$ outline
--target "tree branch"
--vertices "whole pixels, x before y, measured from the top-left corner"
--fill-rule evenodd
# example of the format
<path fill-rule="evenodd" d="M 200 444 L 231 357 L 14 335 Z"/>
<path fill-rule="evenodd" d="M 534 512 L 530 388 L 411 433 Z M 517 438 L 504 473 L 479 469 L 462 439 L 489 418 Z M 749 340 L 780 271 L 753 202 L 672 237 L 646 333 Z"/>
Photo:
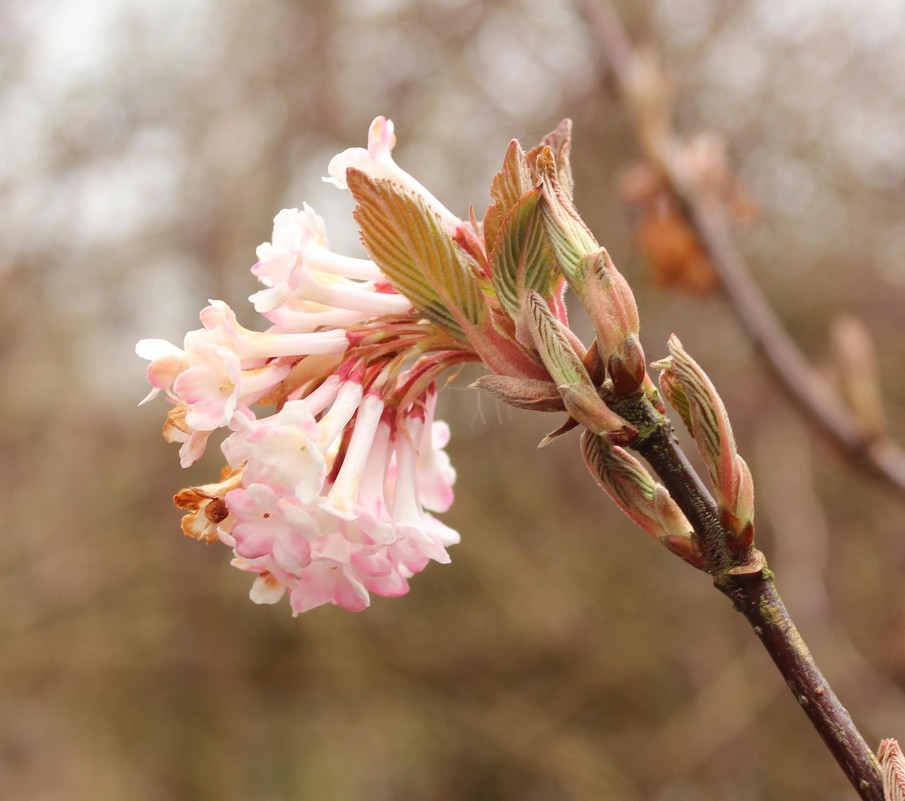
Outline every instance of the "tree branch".
<path fill-rule="evenodd" d="M 732 600 L 736 609 L 744 614 L 817 732 L 863 801 L 884 801 L 881 776 L 876 758 L 845 709 L 822 674 L 792 620 L 774 585 L 773 577 L 761 553 L 754 549 L 738 554 L 725 546 L 729 536 L 719 522 L 719 510 L 709 492 L 688 462 L 675 437 L 670 423 L 640 395 L 615 404 L 614 409 L 644 433 L 633 446 L 650 464 L 691 523 L 700 540 L 707 564 L 705 569 L 714 577 L 715 586 Z"/>
<path fill-rule="evenodd" d="M 787 611 L 776 589 L 770 572 L 766 569 L 754 574 L 728 574 L 718 578 L 714 584 L 732 600 L 737 610 L 744 614 L 811 722 L 861 798 L 867 801 L 884 801 L 882 781 L 877 760 L 816 664 Z"/>

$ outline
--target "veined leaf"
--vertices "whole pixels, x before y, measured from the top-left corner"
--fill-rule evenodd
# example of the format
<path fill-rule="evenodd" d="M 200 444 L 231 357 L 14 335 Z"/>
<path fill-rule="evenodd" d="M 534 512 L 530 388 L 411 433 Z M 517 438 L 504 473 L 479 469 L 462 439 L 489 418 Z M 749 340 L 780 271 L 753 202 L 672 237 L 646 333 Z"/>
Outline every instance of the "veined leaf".
<path fill-rule="evenodd" d="M 513 317 L 517 317 L 527 291 L 533 290 L 545 298 L 559 276 L 551 251 L 547 243 L 541 204 L 541 188 L 535 188 L 524 194 L 513 206 L 501 226 L 491 256 L 493 282 L 502 307 Z"/>
<path fill-rule="evenodd" d="M 424 316 L 457 338 L 468 339 L 466 332 L 480 325 L 487 311 L 478 276 L 445 229 L 439 219 L 422 198 L 401 188 L 391 181 L 371 178 L 361 172 L 351 169 L 347 173 L 348 186 L 358 205 L 354 213 L 366 248 L 393 286 L 410 301 Z"/>
<path fill-rule="evenodd" d="M 536 163 L 536 168 L 541 180 L 543 192 L 543 214 L 547 232 L 547 239 L 557 264 L 579 296 L 583 295 L 583 284 L 588 276 L 580 271 L 581 257 L 599 249 L 599 245 L 593 235 L 579 215 L 571 199 L 564 191 L 558 179 L 554 157 L 549 147 L 544 147 L 539 153 Z"/>
<path fill-rule="evenodd" d="M 576 352 L 562 331 L 559 323 L 552 314 L 545 299 L 536 292 L 528 292 L 526 299 L 526 321 L 536 348 L 552 380 L 558 387 L 576 385 L 583 385 L 594 391 L 593 385 L 580 357 Z"/>
<path fill-rule="evenodd" d="M 507 149 L 501 170 L 492 180 L 490 191 L 493 202 L 487 210 L 484 220 L 484 235 L 487 251 L 491 252 L 495 247 L 501 226 L 513 207 L 526 192 L 532 189 L 533 185 L 523 151 L 517 140 L 512 140 Z"/>

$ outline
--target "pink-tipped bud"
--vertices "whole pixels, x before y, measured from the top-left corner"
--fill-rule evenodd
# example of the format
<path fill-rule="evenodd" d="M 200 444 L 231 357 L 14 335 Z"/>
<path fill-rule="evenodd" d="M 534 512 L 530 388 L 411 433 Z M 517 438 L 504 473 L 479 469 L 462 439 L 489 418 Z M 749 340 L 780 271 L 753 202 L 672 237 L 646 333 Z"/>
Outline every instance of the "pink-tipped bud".
<path fill-rule="evenodd" d="M 581 441 L 582 453 L 586 466 L 598 484 L 630 519 L 672 551 L 699 568 L 703 563 L 701 552 L 689 522 L 664 487 L 657 482 L 637 459 L 624 449 L 611 444 L 604 438 L 585 431 Z"/>
<path fill-rule="evenodd" d="M 728 414 L 721 399 L 709 377 L 684 349 L 674 334 L 669 340 L 670 358 L 659 363 L 664 369 L 661 379 L 661 386 L 667 399 L 677 410 L 693 437 L 708 469 L 724 525 L 736 540 L 729 546 L 736 549 L 749 547 L 753 542 L 754 490 L 751 475 L 745 462 L 738 454 Z"/>
<path fill-rule="evenodd" d="M 637 306 L 632 291 L 626 280 L 616 268 L 605 249 L 601 248 L 581 258 L 572 284 L 584 304 L 597 334 L 597 346 L 618 395 L 627 395 L 638 390 L 646 374 L 646 364 L 643 350 L 638 339 L 639 321 Z"/>
<path fill-rule="evenodd" d="M 636 334 L 630 334 L 623 341 L 619 350 L 606 361 L 608 373 L 612 381 L 615 392 L 619 395 L 624 396 L 634 393 L 644 384 L 647 373 L 644 351 Z"/>
<path fill-rule="evenodd" d="M 880 744 L 877 753 L 882 775 L 884 797 L 884 801 L 905 801 L 905 758 L 900 747 L 895 739 L 883 739 Z"/>

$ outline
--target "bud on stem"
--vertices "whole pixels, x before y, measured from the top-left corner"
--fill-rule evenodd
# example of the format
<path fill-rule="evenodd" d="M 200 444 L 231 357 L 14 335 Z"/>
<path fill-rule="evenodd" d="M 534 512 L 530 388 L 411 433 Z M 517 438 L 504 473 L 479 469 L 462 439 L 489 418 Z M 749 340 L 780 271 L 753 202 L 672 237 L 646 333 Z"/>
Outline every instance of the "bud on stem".
<path fill-rule="evenodd" d="M 728 415 L 716 389 L 704 371 L 686 352 L 674 334 L 669 341 L 670 357 L 655 365 L 662 368 L 661 387 L 666 398 L 679 414 L 695 441 L 708 469 L 715 493 L 723 525 L 732 534 L 735 541 L 726 543 L 735 550 L 747 549 L 753 542 L 754 493 L 753 482 L 748 466 L 738 453 Z"/>
<path fill-rule="evenodd" d="M 600 397 L 583 363 L 582 359 L 574 349 L 559 323 L 552 314 L 546 302 L 538 293 L 532 291 L 527 294 L 525 316 L 526 323 L 540 357 L 557 387 L 567 410 L 578 422 L 595 434 L 606 434 L 624 443 L 632 440 L 638 431 L 608 407 Z"/>
<path fill-rule="evenodd" d="M 690 523 L 664 487 L 655 481 L 650 474 L 638 460 L 623 448 L 612 445 L 602 438 L 586 430 L 581 439 L 582 454 L 586 465 L 599 485 L 629 518 L 672 551 L 700 569 L 703 564 L 703 556 Z"/>
<path fill-rule="evenodd" d="M 538 170 L 541 175 L 543 222 L 554 259 L 570 285 L 582 301 L 594 326 L 597 336 L 597 346 L 617 394 L 623 396 L 630 395 L 642 386 L 646 374 L 645 356 L 638 337 L 639 323 L 637 306 L 631 288 L 616 268 L 605 249 L 601 248 L 585 225 L 567 194 L 559 186 L 552 156 L 546 149 L 538 158 Z"/>
<path fill-rule="evenodd" d="M 905 758 L 900 747 L 895 739 L 883 739 L 877 751 L 877 757 L 881 767 L 884 795 L 884 801 L 905 801 Z"/>
<path fill-rule="evenodd" d="M 639 316 L 634 296 L 628 283 L 615 266 L 605 249 L 601 248 L 581 257 L 573 287 L 580 297 L 594 326 L 597 337 L 597 345 L 617 394 L 624 396 L 635 392 L 642 385 L 646 372 L 645 356 L 638 337 L 639 327 Z"/>

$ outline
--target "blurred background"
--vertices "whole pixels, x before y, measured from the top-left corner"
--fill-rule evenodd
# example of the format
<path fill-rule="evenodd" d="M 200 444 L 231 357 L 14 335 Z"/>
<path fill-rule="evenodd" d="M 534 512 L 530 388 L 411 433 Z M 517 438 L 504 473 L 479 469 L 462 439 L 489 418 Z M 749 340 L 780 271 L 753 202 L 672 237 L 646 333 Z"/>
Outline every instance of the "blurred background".
<path fill-rule="evenodd" d="M 660 286 L 641 256 L 621 188 L 638 151 L 626 113 L 607 91 L 604 61 L 575 8 L 557 0 L 342 0 L 194 0 L 9 0 L 0 4 L 0 510 L 0 798 L 13 800 L 477 801 L 850 799 L 853 794 L 745 624 L 708 582 L 629 524 L 583 471 L 574 434 L 538 453 L 536 444 L 559 420 L 498 406 L 459 385 L 443 394 L 458 479 L 456 504 L 444 519 L 464 535 L 449 567 L 430 566 L 402 600 L 378 599 L 361 615 L 325 607 L 293 620 L 285 603 L 265 608 L 248 602 L 249 577 L 228 567 L 229 552 L 183 538 L 171 494 L 217 474 L 216 453 L 186 473 L 159 434 L 166 403 L 136 407 L 147 388 L 133 342 L 144 336 L 180 340 L 208 298 L 223 298 L 256 326 L 245 299 L 256 287 L 248 269 L 278 210 L 308 201 L 325 217 L 335 250 L 357 251 L 348 197 L 320 180 L 333 153 L 365 142 L 369 120 L 382 113 L 396 122 L 398 161 L 458 213 L 487 208 L 489 182 L 511 137 L 530 147 L 564 116 L 573 117 L 577 206 L 635 287 L 647 355 L 660 358 L 673 330 L 711 374 L 726 402 L 758 489 L 758 535 L 793 615 L 822 667 L 871 743 L 905 733 L 905 499 L 849 466 L 787 405 L 720 294 Z M 738 232 L 758 281 L 801 348 L 818 364 L 830 353 L 828 332 L 841 311 L 860 316 L 877 344 L 891 429 L 905 435 L 905 6 L 895 1 L 645 0 L 620 6 L 635 38 L 655 42 L 674 81 L 680 129 L 716 131 L 727 140 L 733 168 L 758 212 Z"/>

